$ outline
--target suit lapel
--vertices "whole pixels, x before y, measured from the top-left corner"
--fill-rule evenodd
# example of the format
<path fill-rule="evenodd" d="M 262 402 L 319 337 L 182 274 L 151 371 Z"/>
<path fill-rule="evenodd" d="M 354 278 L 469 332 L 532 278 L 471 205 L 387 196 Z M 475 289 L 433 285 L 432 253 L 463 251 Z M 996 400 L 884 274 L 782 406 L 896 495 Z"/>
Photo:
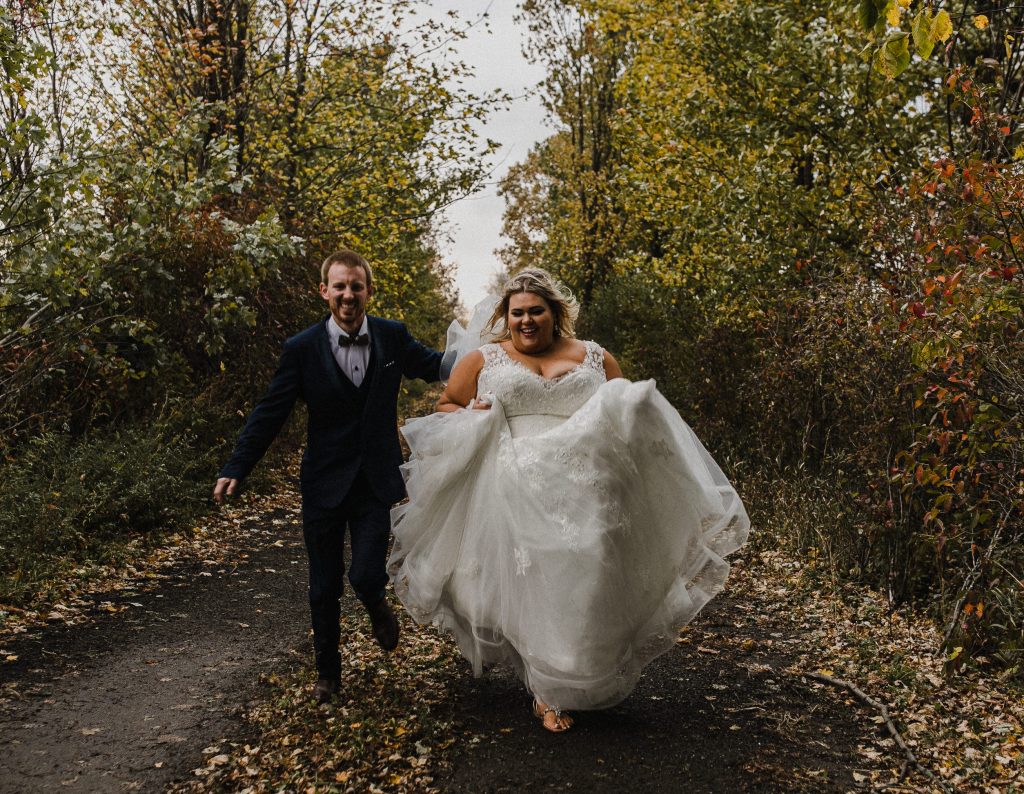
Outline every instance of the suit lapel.
<path fill-rule="evenodd" d="M 388 352 L 384 332 L 376 317 L 368 316 L 368 322 L 371 339 L 370 359 L 368 375 L 369 384 L 367 394 L 367 405 L 372 400 L 380 381 L 381 372 L 388 362 Z"/>

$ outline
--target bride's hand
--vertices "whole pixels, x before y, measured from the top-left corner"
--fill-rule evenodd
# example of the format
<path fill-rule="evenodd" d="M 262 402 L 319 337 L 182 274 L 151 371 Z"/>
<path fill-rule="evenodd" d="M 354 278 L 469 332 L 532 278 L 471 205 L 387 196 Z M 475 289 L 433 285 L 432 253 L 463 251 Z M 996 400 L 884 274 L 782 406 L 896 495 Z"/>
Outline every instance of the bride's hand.
<path fill-rule="evenodd" d="M 471 400 L 468 406 L 470 409 L 477 410 L 489 410 L 491 407 L 491 401 L 487 395 L 481 395 Z"/>

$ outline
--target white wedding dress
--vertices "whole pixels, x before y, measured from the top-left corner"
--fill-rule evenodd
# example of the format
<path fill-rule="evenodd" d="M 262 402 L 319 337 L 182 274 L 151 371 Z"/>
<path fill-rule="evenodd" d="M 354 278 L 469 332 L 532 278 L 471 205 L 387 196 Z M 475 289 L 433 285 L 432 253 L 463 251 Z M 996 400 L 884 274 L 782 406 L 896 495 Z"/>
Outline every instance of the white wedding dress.
<path fill-rule="evenodd" d="M 413 455 L 403 468 L 410 500 L 392 510 L 395 545 L 389 564 L 395 589 L 409 613 L 420 623 L 432 622 L 451 631 L 477 675 L 488 663 L 510 663 L 533 694 L 559 709 L 596 709 L 617 704 L 632 691 L 646 662 L 672 647 L 680 629 L 722 588 L 730 569 L 723 557 L 744 543 L 750 524 L 738 495 L 688 426 L 650 381 L 605 380 L 602 348 L 588 341 L 585 361 L 561 377 L 546 380 L 510 357 L 498 344 L 486 345 L 477 391 L 493 400 L 491 409 L 439 413 L 410 421 L 402 428 Z"/>

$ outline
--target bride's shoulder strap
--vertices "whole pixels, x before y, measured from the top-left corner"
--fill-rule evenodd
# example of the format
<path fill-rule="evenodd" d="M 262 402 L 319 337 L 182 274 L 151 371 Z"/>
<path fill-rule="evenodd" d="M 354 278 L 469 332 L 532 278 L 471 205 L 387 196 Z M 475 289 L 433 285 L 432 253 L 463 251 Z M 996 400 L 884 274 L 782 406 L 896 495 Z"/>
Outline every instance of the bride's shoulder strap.
<path fill-rule="evenodd" d="M 586 351 L 584 361 L 590 366 L 594 368 L 603 370 L 604 366 L 604 348 L 596 342 L 591 340 L 584 340 Z"/>
<path fill-rule="evenodd" d="M 479 349 L 484 358 L 485 365 L 493 362 L 497 357 L 501 347 L 496 343 L 488 343 L 481 346 Z"/>

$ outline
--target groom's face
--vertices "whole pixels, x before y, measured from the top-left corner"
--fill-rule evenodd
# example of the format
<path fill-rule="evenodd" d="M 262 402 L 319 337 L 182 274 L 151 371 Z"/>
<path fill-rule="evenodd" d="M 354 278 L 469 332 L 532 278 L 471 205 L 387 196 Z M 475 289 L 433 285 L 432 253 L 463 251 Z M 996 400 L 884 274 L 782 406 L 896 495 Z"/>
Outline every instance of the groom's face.
<path fill-rule="evenodd" d="M 323 299 L 328 303 L 331 313 L 338 325 L 348 333 L 354 333 L 358 331 L 362 323 L 368 299 L 372 294 L 372 287 L 367 284 L 366 273 L 361 267 L 353 267 L 337 262 L 329 270 L 327 283 L 320 283 L 320 292 Z"/>

